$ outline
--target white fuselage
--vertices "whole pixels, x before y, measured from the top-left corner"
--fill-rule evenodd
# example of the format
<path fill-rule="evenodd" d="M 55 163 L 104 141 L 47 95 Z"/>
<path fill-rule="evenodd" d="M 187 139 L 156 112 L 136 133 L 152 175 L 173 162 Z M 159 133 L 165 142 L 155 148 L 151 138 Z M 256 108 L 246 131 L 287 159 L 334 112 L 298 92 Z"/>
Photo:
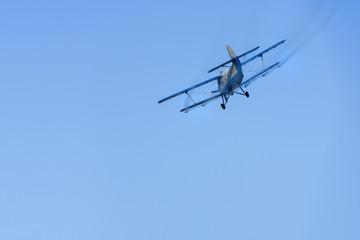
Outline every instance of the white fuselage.
<path fill-rule="evenodd" d="M 229 94 L 236 89 L 240 87 L 242 81 L 244 76 L 242 70 L 240 60 L 236 59 L 232 66 L 227 69 L 224 73 L 222 73 L 218 88 L 221 93 L 229 92 Z"/>

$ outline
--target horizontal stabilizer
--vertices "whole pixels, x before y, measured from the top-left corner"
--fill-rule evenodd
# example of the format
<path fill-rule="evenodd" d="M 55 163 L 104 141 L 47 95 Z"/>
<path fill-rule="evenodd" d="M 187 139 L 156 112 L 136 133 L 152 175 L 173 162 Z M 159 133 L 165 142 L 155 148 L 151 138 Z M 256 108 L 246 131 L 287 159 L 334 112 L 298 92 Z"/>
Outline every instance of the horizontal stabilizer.
<path fill-rule="evenodd" d="M 223 63 L 216 67 L 208 71 L 208 73 L 209 73 L 221 67 L 223 67 L 227 64 L 234 61 L 235 58 L 232 58 L 232 59 L 224 63 Z M 236 57 L 236 58 L 240 58 L 245 56 L 250 53 L 258 49 L 259 47 L 259 46 L 251 50 Z"/>
<path fill-rule="evenodd" d="M 175 97 L 184 93 L 186 93 L 191 90 L 195 88 L 199 87 L 205 84 L 209 83 L 213 81 L 221 78 L 221 76 L 217 76 L 215 77 L 214 77 L 210 79 L 198 84 L 186 89 L 174 94 L 170 96 L 160 100 L 158 103 L 161 103 Z"/>
<path fill-rule="evenodd" d="M 269 73 L 271 71 L 275 69 L 275 67 L 279 66 L 280 62 L 278 62 L 276 63 L 264 70 L 250 78 L 241 84 L 241 86 L 247 87 L 249 85 L 254 81 L 259 78 L 262 77 L 263 77 Z"/>

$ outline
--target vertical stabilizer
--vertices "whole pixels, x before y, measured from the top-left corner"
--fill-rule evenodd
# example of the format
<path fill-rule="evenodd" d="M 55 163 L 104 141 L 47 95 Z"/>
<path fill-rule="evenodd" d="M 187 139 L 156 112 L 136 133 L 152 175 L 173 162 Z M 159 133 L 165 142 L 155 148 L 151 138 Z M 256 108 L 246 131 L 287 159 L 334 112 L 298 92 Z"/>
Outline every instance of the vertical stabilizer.
<path fill-rule="evenodd" d="M 228 45 L 226 45 L 229 55 L 231 59 L 237 57 L 237 56 L 233 49 Z"/>

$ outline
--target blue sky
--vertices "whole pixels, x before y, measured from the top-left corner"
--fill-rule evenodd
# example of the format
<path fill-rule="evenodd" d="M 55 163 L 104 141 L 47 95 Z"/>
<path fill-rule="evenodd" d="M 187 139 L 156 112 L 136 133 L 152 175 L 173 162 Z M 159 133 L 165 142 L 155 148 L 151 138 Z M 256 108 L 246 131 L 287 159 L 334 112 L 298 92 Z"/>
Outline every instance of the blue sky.
<path fill-rule="evenodd" d="M 358 67 L 360 31 L 357 25 L 359 21 L 359 2 L 348 0 L 337 5 L 336 1 L 178 1 L 66 1 L 9 1 L 1 3 L 0 14 L 0 65 L 0 239 L 297 239 L 359 239 L 360 207 L 359 173 L 360 107 Z M 234 96 L 224 112 L 218 100 L 184 115 L 178 111 L 184 106 L 185 98 L 180 97 L 159 105 L 157 100 L 215 75 L 205 73 L 228 58 L 225 45 L 229 43 L 238 54 L 259 45 L 263 48 L 286 38 L 286 43 L 266 60 L 268 64 L 284 59 L 299 45 L 304 46 L 281 67 L 265 78 L 260 79 L 249 87 L 250 99 Z"/>

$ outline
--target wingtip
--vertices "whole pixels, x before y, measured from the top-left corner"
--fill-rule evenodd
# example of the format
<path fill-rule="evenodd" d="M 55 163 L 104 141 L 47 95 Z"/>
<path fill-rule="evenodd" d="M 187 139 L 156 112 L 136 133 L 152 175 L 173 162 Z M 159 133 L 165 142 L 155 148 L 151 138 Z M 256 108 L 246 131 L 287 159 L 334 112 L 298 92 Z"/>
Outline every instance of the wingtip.
<path fill-rule="evenodd" d="M 187 107 L 182 109 L 181 108 L 180 112 L 188 113 L 188 111 L 189 111 Z"/>

